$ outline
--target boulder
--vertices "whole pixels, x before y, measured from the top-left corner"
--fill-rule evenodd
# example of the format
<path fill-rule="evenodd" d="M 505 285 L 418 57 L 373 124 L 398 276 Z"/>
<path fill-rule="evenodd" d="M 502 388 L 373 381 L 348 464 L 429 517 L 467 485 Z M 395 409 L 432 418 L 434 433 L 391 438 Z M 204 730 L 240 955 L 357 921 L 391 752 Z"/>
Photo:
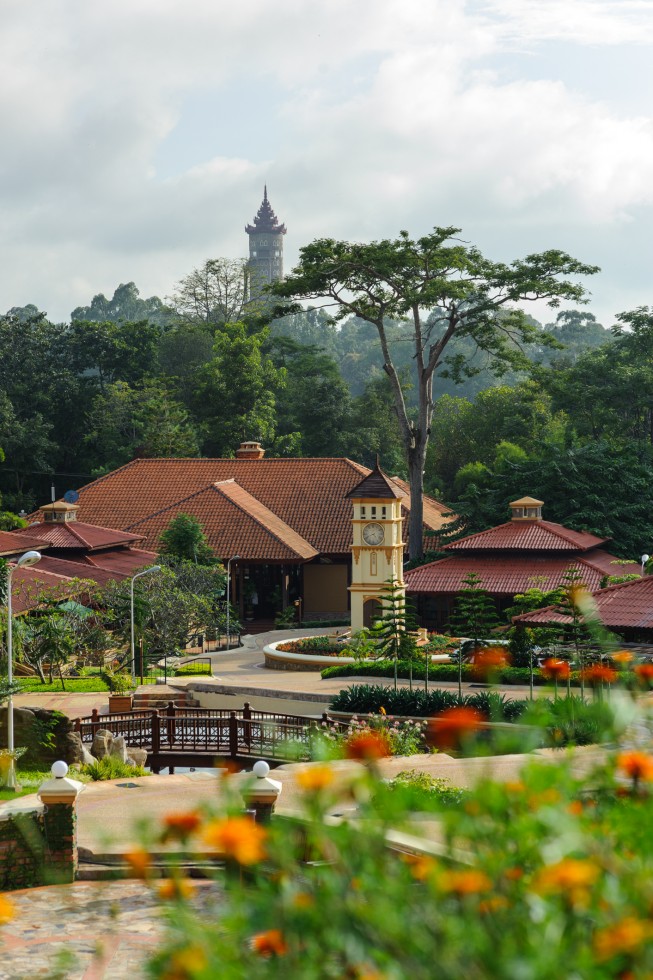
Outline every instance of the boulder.
<path fill-rule="evenodd" d="M 127 762 L 132 765 L 145 767 L 147 760 L 147 751 L 142 748 L 134 746 L 128 746 L 127 751 L 128 755 Z"/>
<path fill-rule="evenodd" d="M 128 752 L 124 736 L 115 736 L 110 747 L 109 753 L 111 757 L 119 759 L 122 763 L 127 763 L 128 756 Z"/>
<path fill-rule="evenodd" d="M 63 755 L 63 759 L 70 765 L 81 765 L 92 764 L 96 761 L 86 745 L 82 741 L 80 735 L 76 732 L 70 732 L 66 737 L 65 749 Z"/>
<path fill-rule="evenodd" d="M 97 759 L 101 759 L 111 754 L 111 749 L 114 739 L 113 733 L 108 730 L 101 729 L 95 732 L 91 748 L 91 754 Z"/>

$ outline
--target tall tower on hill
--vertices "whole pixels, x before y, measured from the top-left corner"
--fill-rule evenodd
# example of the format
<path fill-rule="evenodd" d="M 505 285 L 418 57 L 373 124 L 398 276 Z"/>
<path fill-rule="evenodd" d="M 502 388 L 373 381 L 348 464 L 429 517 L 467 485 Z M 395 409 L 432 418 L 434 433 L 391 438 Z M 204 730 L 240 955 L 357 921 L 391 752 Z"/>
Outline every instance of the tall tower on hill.
<path fill-rule="evenodd" d="M 283 278 L 283 237 L 286 233 L 286 226 L 280 223 L 269 202 L 267 194 L 267 186 L 265 186 L 263 201 L 252 223 L 245 226 L 249 240 L 250 300 L 260 296 L 263 287 Z"/>

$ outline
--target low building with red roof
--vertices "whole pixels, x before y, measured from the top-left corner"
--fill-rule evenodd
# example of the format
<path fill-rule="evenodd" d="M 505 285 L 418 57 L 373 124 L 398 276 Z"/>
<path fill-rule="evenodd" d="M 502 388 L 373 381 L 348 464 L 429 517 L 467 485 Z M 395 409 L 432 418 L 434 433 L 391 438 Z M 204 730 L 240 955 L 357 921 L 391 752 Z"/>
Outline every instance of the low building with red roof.
<path fill-rule="evenodd" d="M 580 573 L 582 581 L 590 591 L 596 590 L 607 576 L 640 572 L 639 563 L 624 564 L 604 548 L 609 539 L 570 529 L 542 518 L 542 502 L 529 496 L 511 503 L 512 519 L 506 523 L 460 539 L 445 546 L 447 557 L 405 572 L 407 592 L 415 599 L 421 624 L 431 628 L 442 628 L 450 621 L 457 594 L 465 588 L 465 579 L 474 572 L 480 579 L 482 586 L 494 599 L 500 610 L 512 604 L 514 595 L 535 587 L 547 592 L 561 585 L 566 572 L 572 567 Z"/>
<path fill-rule="evenodd" d="M 605 626 L 617 633 L 627 642 L 652 644 L 653 640 L 653 576 L 647 575 L 624 583 L 615 584 L 593 592 L 599 618 Z M 514 623 L 529 627 L 552 625 L 563 627 L 572 624 L 571 617 L 555 606 L 550 606 L 514 618 Z"/>
<path fill-rule="evenodd" d="M 41 508 L 30 526 L 10 532 L 0 532 L 0 553 L 10 560 L 29 550 L 39 551 L 42 556 L 37 565 L 17 568 L 12 575 L 12 597 L 14 612 L 18 614 L 39 604 L 39 597 L 46 593 L 51 597 L 65 599 L 69 593 L 77 591 L 72 581 L 82 579 L 102 585 L 131 576 L 138 570 L 156 562 L 157 554 L 138 547 L 145 540 L 143 535 L 80 522 L 77 518 L 78 506 L 61 501 L 56 501 Z"/>
<path fill-rule="evenodd" d="M 352 514 L 347 495 L 371 470 L 347 458 L 271 458 L 257 442 L 242 443 L 234 458 L 137 459 L 79 489 L 79 517 L 89 524 L 115 528 L 140 537 L 144 548 L 157 551 L 161 534 L 176 515 L 183 512 L 197 518 L 215 555 L 224 562 L 239 556 L 232 564 L 234 601 L 240 608 L 240 614 L 268 620 L 294 600 L 302 599 L 304 618 L 347 617 L 349 606 L 348 587 L 351 581 Z M 449 508 L 426 496 L 424 500 L 424 531 L 438 531 L 450 518 Z M 393 481 L 402 493 L 405 538 L 410 501 L 408 484 L 394 476 Z"/>

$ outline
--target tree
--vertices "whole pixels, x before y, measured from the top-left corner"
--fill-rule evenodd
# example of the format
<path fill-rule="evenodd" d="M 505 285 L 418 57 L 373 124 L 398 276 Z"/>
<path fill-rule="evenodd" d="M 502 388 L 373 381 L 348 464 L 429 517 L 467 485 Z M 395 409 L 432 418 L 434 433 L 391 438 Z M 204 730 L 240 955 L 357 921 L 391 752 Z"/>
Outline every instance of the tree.
<path fill-rule="evenodd" d="M 462 581 L 465 586 L 457 595 L 453 613 L 449 628 L 459 636 L 468 636 L 472 641 L 472 656 L 480 644 L 480 641 L 489 637 L 494 629 L 499 625 L 499 621 L 495 604 L 488 592 L 483 588 L 481 578 L 475 573 L 471 573 Z M 459 673 L 458 679 L 459 695 L 462 699 L 462 668 L 463 656 L 461 647 L 458 657 Z"/>
<path fill-rule="evenodd" d="M 275 294 L 288 300 L 311 299 L 330 301 L 337 309 L 336 320 L 353 314 L 374 326 L 379 334 L 384 369 L 390 379 L 407 460 L 411 494 L 409 545 L 411 559 L 421 555 L 423 518 L 423 476 L 433 410 L 433 373 L 445 361 L 454 378 L 471 373 L 463 356 L 447 359 L 447 347 L 454 337 L 469 337 L 485 355 L 490 366 L 499 373 L 507 367 L 527 364 L 519 345 L 533 341 L 538 330 L 514 304 L 526 300 L 543 300 L 555 308 L 563 298 L 582 302 L 584 288 L 564 277 L 597 272 L 596 267 L 583 264 L 560 251 L 552 250 L 507 264 L 488 261 L 478 250 L 453 239 L 459 228 L 435 228 L 432 233 L 414 241 L 403 231 L 398 239 L 359 245 L 322 238 L 301 249 L 299 266 L 282 283 L 275 283 Z M 405 336 L 412 349 L 418 409 L 414 418 L 408 411 L 400 378 L 388 344 L 387 320 L 405 321 Z"/>
<path fill-rule="evenodd" d="M 394 689 L 397 690 L 397 667 L 399 659 L 407 659 L 410 665 L 410 687 L 412 691 L 412 665 L 416 647 L 415 639 L 412 633 L 415 628 L 415 620 L 412 606 L 406 599 L 405 588 L 395 581 L 388 579 L 381 592 L 381 610 L 372 633 L 377 641 L 379 654 L 393 661 L 394 667 Z"/>
<path fill-rule="evenodd" d="M 178 513 L 169 523 L 160 536 L 160 554 L 164 555 L 171 559 L 184 560 L 203 565 L 210 565 L 215 564 L 217 560 L 206 539 L 203 527 L 197 518 L 185 513 Z"/>
<path fill-rule="evenodd" d="M 172 320 L 172 312 L 156 295 L 143 300 L 134 282 L 121 284 L 115 289 L 112 299 L 108 300 L 103 294 L 97 294 L 88 306 L 75 308 L 71 314 L 71 321 L 88 321 L 120 323 L 126 321 L 148 321 L 162 327 L 167 325 Z"/>
<path fill-rule="evenodd" d="M 177 283 L 176 291 L 170 299 L 171 304 L 177 316 L 188 323 L 199 324 L 212 329 L 221 328 L 226 324 L 241 320 L 250 313 L 254 312 L 249 301 L 249 278 L 247 261 L 243 259 L 235 260 L 219 258 L 208 260 Z"/>
<path fill-rule="evenodd" d="M 244 323 L 230 323 L 216 334 L 213 359 L 198 370 L 194 395 L 195 416 L 202 423 L 204 432 L 203 451 L 208 454 L 231 456 L 242 440 L 258 439 L 270 446 L 274 439 L 276 424 L 276 397 L 285 385 L 286 371 L 282 368 L 277 369 L 264 349 L 266 331 L 249 334 Z"/>

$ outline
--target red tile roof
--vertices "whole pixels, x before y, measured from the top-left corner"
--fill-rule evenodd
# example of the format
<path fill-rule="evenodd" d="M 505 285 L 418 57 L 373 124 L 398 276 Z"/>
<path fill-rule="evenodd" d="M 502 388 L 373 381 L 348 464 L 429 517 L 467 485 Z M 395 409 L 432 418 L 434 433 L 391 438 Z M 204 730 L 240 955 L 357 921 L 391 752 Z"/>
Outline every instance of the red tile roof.
<path fill-rule="evenodd" d="M 70 579 L 40 567 L 41 563 L 37 566 L 17 568 L 12 575 L 12 613 L 18 614 L 35 607 L 39 604 L 37 596 L 47 592 L 51 598 L 64 600 L 70 594 Z"/>
<path fill-rule="evenodd" d="M 573 552 L 586 551 L 604 543 L 609 539 L 597 537 L 586 532 L 573 531 L 559 524 L 542 520 L 525 521 L 515 520 L 460 539 L 445 546 L 446 551 L 497 550 L 561 551 Z"/>
<path fill-rule="evenodd" d="M 129 545 L 142 542 L 143 536 L 111 528 L 77 521 L 71 521 L 66 523 L 42 522 L 31 526 L 18 533 L 25 533 L 41 541 L 48 541 L 52 547 L 60 549 L 81 549 L 89 551 L 120 545 Z"/>
<path fill-rule="evenodd" d="M 407 591 L 418 593 L 456 593 L 466 587 L 464 581 L 472 572 L 480 576 L 482 588 L 495 595 L 512 596 L 532 587 L 538 587 L 545 591 L 558 587 L 561 583 L 566 572 L 570 567 L 578 569 L 587 588 L 591 590 L 597 590 L 604 575 L 615 573 L 615 569 L 606 560 L 615 561 L 604 552 L 593 552 L 582 557 L 561 556 L 513 556 L 509 558 L 498 556 L 453 556 L 412 569 L 405 573 Z M 638 565 L 620 567 L 619 574 L 640 569 Z"/>
<path fill-rule="evenodd" d="M 154 552 L 133 548 L 116 548 L 118 549 L 99 552 L 94 552 L 84 557 L 84 561 L 79 563 L 94 570 L 92 575 L 88 572 L 83 572 L 83 577 L 95 577 L 95 571 L 106 571 L 113 578 L 119 578 L 128 577 L 138 570 L 156 563 L 158 555 Z"/>
<path fill-rule="evenodd" d="M 349 554 L 352 540 L 351 505 L 345 495 L 372 471 L 346 458 L 264 458 L 260 459 L 138 459 L 82 488 L 79 501 L 80 515 L 86 521 L 126 529 L 144 527 L 145 520 L 170 507 L 173 513 L 185 510 L 188 497 L 217 484 L 231 479 L 320 554 Z M 430 530 L 439 530 L 446 521 L 443 515 L 449 510 L 435 500 L 424 498 L 424 524 Z M 405 494 L 408 488 L 404 481 L 390 478 Z M 223 552 L 216 547 L 216 553 L 225 559 L 234 549 Z M 408 513 L 410 501 L 407 496 L 401 504 Z M 155 543 L 148 537 L 147 546 L 154 547 Z"/>
<path fill-rule="evenodd" d="M 28 550 L 38 550 L 43 547 L 47 547 L 43 542 L 30 534 L 32 528 L 26 528 L 10 532 L 4 531 L 0 531 L 0 556 L 20 555 Z"/>
<path fill-rule="evenodd" d="M 601 620 L 609 628 L 653 629 L 653 576 L 645 576 L 639 579 L 611 586 L 593 593 Z M 569 617 L 557 611 L 555 607 L 551 606 L 516 618 L 514 622 L 519 622 L 525 625 L 537 625 L 553 623 L 564 624 L 571 622 Z"/>
<path fill-rule="evenodd" d="M 212 485 L 134 525 L 146 538 L 151 547 L 157 547 L 160 536 L 176 513 L 181 511 L 197 518 L 202 525 L 208 541 L 216 554 L 225 557 L 237 554 L 243 560 L 302 562 L 316 557 L 318 553 L 314 547 L 253 496 L 231 479 Z"/>
<path fill-rule="evenodd" d="M 57 558 L 49 555 L 45 555 L 34 569 L 39 573 L 51 573 L 64 578 L 68 581 L 72 579 L 87 579 L 103 585 L 112 580 L 119 580 L 129 573 L 121 574 L 116 570 L 108 568 L 100 568 L 82 561 L 74 561 Z"/>

